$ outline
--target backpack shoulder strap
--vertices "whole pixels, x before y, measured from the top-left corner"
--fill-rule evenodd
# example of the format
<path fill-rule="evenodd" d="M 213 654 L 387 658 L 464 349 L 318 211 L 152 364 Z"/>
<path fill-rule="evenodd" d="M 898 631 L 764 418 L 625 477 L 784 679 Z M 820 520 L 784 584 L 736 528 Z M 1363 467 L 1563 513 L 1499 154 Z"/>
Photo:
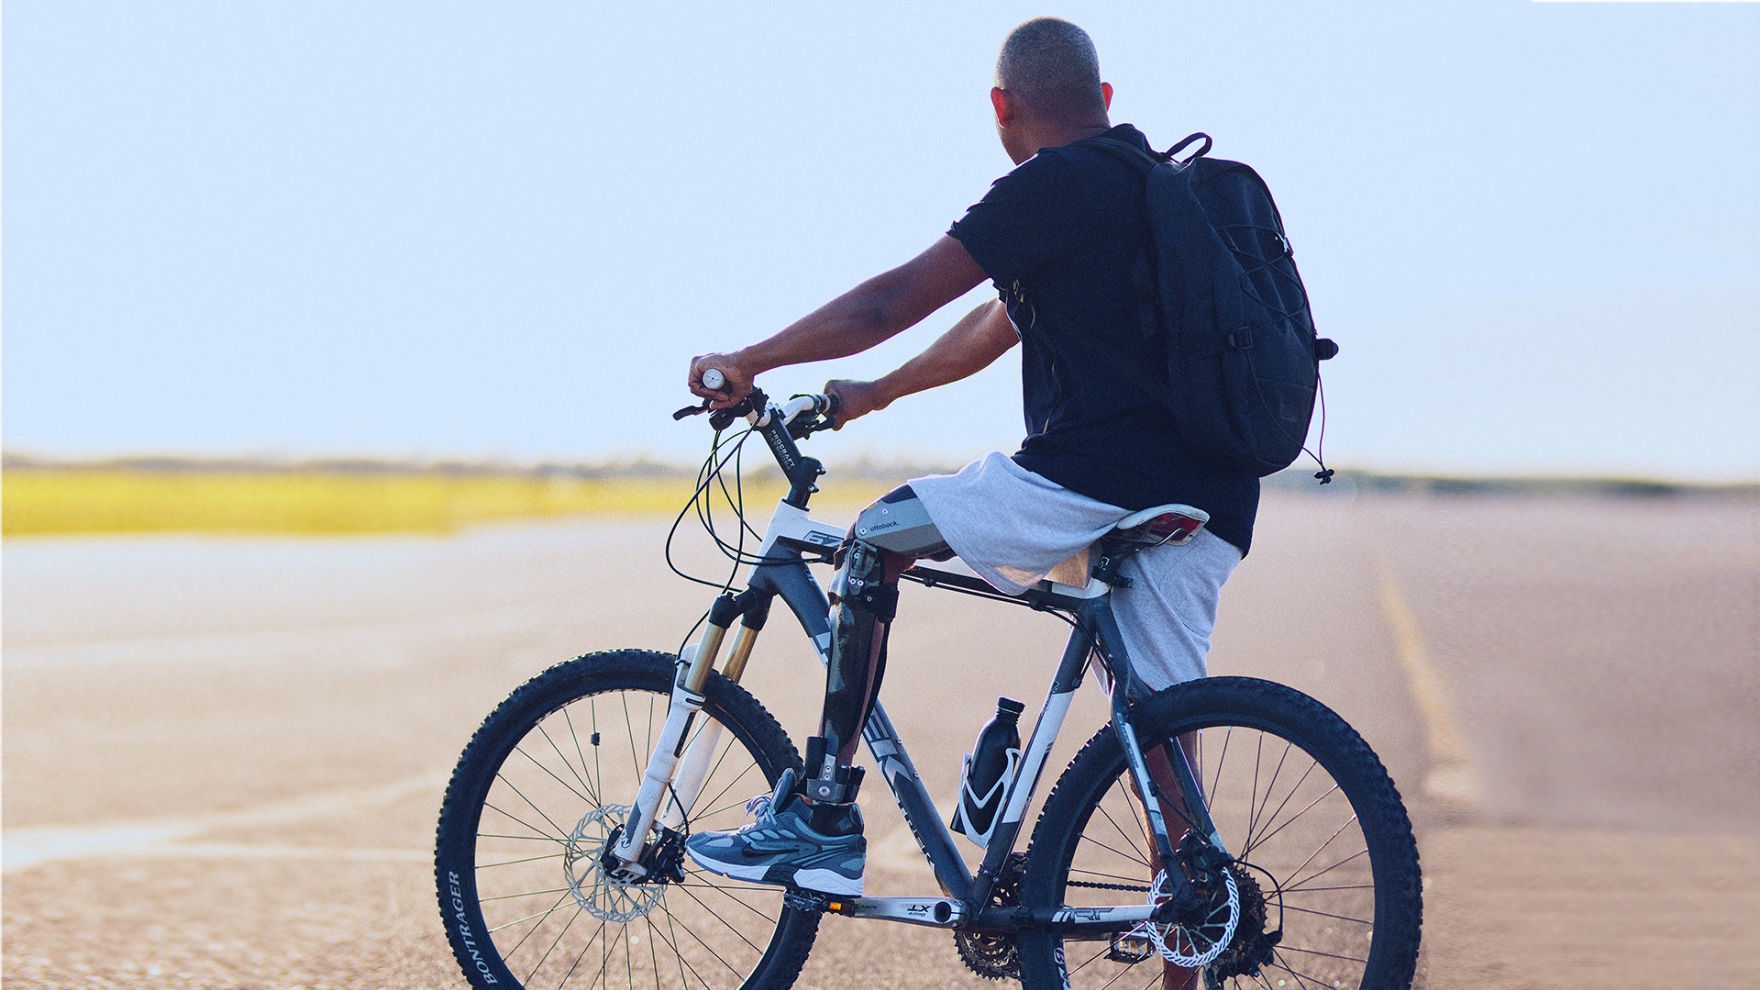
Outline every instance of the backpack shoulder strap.
<path fill-rule="evenodd" d="M 1208 153 L 1212 146 L 1212 139 L 1205 132 L 1194 132 L 1174 145 L 1165 152 L 1147 151 L 1129 142 L 1114 138 L 1102 136 L 1089 139 L 1081 143 L 1103 152 L 1146 172 L 1159 164 L 1186 165 Z M 1200 148 L 1183 159 L 1178 157 L 1181 152 L 1198 141 L 1203 141 Z"/>

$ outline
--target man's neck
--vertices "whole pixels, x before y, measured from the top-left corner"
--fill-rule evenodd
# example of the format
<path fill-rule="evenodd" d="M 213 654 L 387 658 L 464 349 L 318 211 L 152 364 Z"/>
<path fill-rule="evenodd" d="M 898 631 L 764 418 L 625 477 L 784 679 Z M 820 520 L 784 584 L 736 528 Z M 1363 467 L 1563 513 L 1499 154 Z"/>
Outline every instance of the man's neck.
<path fill-rule="evenodd" d="M 1021 143 L 1018 151 L 1011 151 L 1011 156 L 1023 152 L 1015 161 L 1018 165 L 1040 149 L 1065 146 L 1106 132 L 1112 125 L 1103 121 L 1097 124 L 1083 125 L 1051 124 L 1035 128 L 1028 133 L 1029 140 Z"/>

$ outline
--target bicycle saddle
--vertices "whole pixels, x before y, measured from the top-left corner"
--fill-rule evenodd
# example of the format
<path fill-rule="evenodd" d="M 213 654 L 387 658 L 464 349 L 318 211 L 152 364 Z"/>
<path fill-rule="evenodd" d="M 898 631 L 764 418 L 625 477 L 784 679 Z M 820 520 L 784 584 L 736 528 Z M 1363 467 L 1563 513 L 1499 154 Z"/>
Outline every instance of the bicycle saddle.
<path fill-rule="evenodd" d="M 1130 542 L 1160 545 L 1184 546 L 1193 540 L 1209 520 L 1209 514 L 1192 506 L 1181 504 L 1167 504 L 1146 509 L 1130 514 L 1116 524 L 1110 536 Z"/>

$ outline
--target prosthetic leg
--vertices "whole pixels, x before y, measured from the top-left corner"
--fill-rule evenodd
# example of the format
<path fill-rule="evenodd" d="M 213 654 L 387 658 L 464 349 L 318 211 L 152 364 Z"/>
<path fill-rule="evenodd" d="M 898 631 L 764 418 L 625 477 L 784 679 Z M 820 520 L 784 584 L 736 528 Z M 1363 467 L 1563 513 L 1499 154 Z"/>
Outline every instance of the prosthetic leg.
<path fill-rule="evenodd" d="M 814 826 L 830 834 L 853 825 L 859 829 L 859 817 L 850 814 L 864 771 L 852 764 L 862 731 L 883 677 L 887 634 L 896 612 L 899 576 L 919 558 L 946 555 L 949 550 L 910 487 L 902 486 L 861 512 L 852 531 L 830 591 L 836 612 L 820 735 L 807 740 L 805 798 L 814 808 Z"/>
<path fill-rule="evenodd" d="M 805 783 L 795 785 L 792 770 L 784 773 L 772 796 L 761 800 L 755 821 L 735 831 L 695 833 L 686 840 L 685 850 L 701 867 L 723 875 L 786 886 L 809 895 L 858 896 L 862 893 L 866 846 L 856 797 L 864 772 L 853 764 L 855 751 L 881 680 L 888 627 L 896 611 L 899 576 L 919 557 L 943 555 L 949 552 L 908 485 L 864 510 L 851 533 L 831 589 L 832 603 L 837 610 L 827 670 L 827 686 L 820 735 L 808 739 Z"/>

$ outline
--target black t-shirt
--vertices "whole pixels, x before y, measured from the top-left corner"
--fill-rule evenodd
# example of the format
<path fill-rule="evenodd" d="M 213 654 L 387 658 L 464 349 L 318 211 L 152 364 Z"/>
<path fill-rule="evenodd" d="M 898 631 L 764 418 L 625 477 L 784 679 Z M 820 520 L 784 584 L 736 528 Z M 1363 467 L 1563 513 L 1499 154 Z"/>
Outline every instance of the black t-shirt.
<path fill-rule="evenodd" d="M 1210 512 L 1210 531 L 1247 553 L 1260 493 L 1258 476 L 1211 467 L 1185 449 L 1177 437 L 1170 410 L 1109 370 L 1109 362 L 1084 341 L 1099 334 L 1146 367 L 1165 367 L 1163 345 L 1143 337 L 1131 272 L 1148 236 L 1142 177 L 1124 163 L 1079 141 L 1069 146 L 1044 149 L 1003 177 L 949 230 L 993 280 L 1022 339 L 1023 393 L 1027 435 L 1014 460 L 1023 467 L 1080 494 L 1133 511 L 1175 501 Z M 1118 125 L 1105 135 L 1149 147 L 1143 135 L 1130 125 Z"/>

